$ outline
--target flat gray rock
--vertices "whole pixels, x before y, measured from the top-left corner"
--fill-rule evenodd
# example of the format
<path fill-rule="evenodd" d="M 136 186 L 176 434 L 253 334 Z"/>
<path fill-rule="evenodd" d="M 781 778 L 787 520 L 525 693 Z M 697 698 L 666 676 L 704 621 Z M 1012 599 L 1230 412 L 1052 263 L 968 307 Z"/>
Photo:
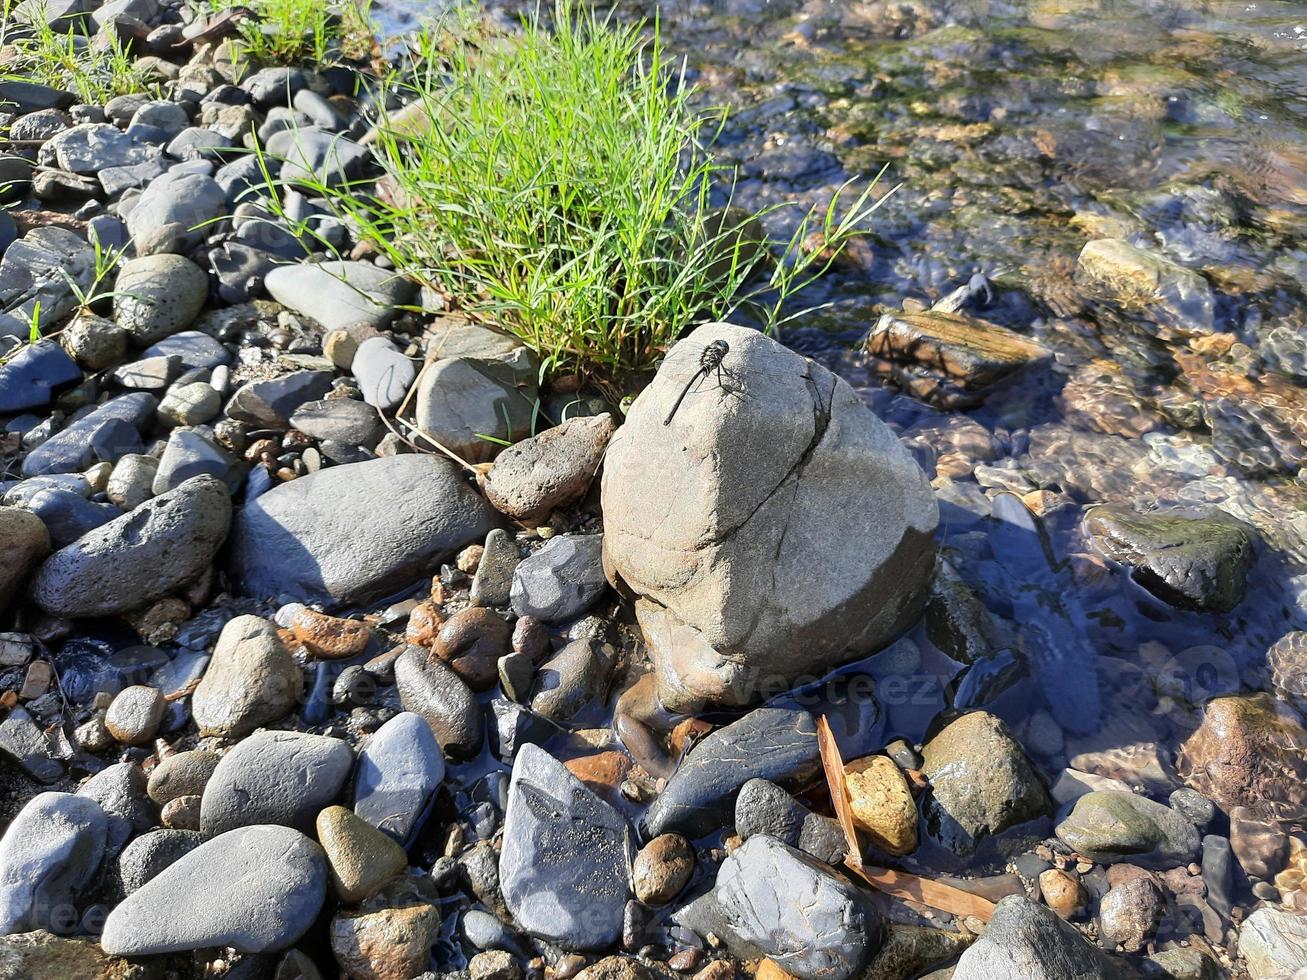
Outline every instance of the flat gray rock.
<path fill-rule="evenodd" d="M 110 955 L 144 956 L 214 947 L 231 947 L 241 952 L 257 954 L 282 950 L 292 945 L 312 926 L 326 897 L 327 864 L 319 845 L 297 831 L 281 826 L 250 826 L 231 831 L 208 841 L 175 861 L 119 904 L 107 918 L 100 944 Z"/>
<path fill-rule="evenodd" d="M 231 516 L 230 494 L 221 482 L 210 476 L 198 476 L 96 529 L 50 556 L 39 568 L 29 588 L 33 600 L 51 615 L 73 618 L 86 618 L 115 615 L 146 606 L 194 580 L 209 566 L 227 534 Z"/>
<path fill-rule="evenodd" d="M 514 765 L 505 814 L 503 844 L 499 861 L 500 888 L 513 919 L 522 930 L 568 949 L 599 949 L 615 944 L 622 936 L 623 912 L 630 895 L 629 868 L 634 855 L 633 835 L 625 819 L 572 775 L 563 764 L 535 745 L 526 745 L 519 751 Z"/>
<path fill-rule="evenodd" d="M 329 440 L 355 446 L 373 447 L 384 430 L 381 417 L 372 405 L 352 398 L 329 398 L 304 403 L 298 407 L 290 419 L 292 427 L 318 440 Z"/>
<path fill-rule="evenodd" d="M 331 261 L 320 263 L 281 266 L 266 277 L 265 285 L 270 295 L 279 303 L 318 322 L 328 331 L 362 324 L 379 328 L 389 323 L 398 312 L 397 308 L 411 302 L 415 291 L 413 284 L 392 272 L 364 262 Z"/>
<path fill-rule="evenodd" d="M 820 762 L 815 723 L 807 711 L 776 708 L 758 708 L 728 726 L 714 731 L 691 751 L 645 814 L 644 823 L 645 835 L 651 838 L 667 832 L 678 832 L 693 839 L 730 824 L 737 793 L 750 779 L 765 779 L 783 786 L 796 786 L 817 771 Z"/>
<path fill-rule="evenodd" d="M 92 799 L 65 793 L 48 792 L 40 794 L 27 803 L 9 825 L 0 842 L 0 936 L 37 929 L 67 930 L 78 921 L 76 902 L 95 879 L 104 851 L 107 819 L 100 806 Z"/>
<path fill-rule="evenodd" d="M 386 596 L 434 570 L 438 562 L 466 544 L 481 541 L 498 519 L 490 507 L 463 478 L 456 465 L 431 455 L 403 455 L 332 467 L 271 489 L 243 507 L 235 522 L 231 569 L 245 594 L 268 597 L 285 595 L 303 602 L 358 603 Z"/>
<path fill-rule="evenodd" d="M 183 170 L 171 170 L 152 180 L 126 215 L 126 225 L 137 255 L 148 256 L 163 253 L 184 253 L 200 244 L 210 232 L 209 223 L 227 213 L 226 192 L 209 176 Z"/>
<path fill-rule="evenodd" d="M 240 742 L 223 757 L 205 786 L 201 806 L 201 832 L 210 838 L 237 828 L 261 824 L 273 824 L 311 831 L 318 812 L 335 801 L 347 781 L 355 759 L 348 743 L 340 739 L 297 732 L 260 731 Z"/>
<path fill-rule="evenodd" d="M 532 616 L 544 622 L 564 621 L 580 615 L 595 602 L 607 586 L 602 564 L 603 535 L 563 535 L 550 540 L 541 549 L 520 562 L 515 568 L 511 593 L 512 608 L 518 616 Z"/>
<path fill-rule="evenodd" d="M 367 741 L 360 752 L 356 771 L 353 809 L 356 815 L 389 835 L 402 844 L 408 843 L 419 828 L 436 791 L 445 775 L 445 759 L 432 731 L 420 715 L 405 711 L 385 722 Z"/>
<path fill-rule="evenodd" d="M 1162 804 L 1130 792 L 1104 790 L 1088 793 L 1077 800 L 1070 814 L 1056 826 L 1057 837 L 1091 860 L 1107 864 L 1122 862 L 1163 870 L 1190 863 L 1199 854 L 1200 832 L 1186 816 Z"/>
<path fill-rule="evenodd" d="M 366 403 L 387 412 L 399 406 L 416 377 L 416 367 L 414 361 L 404 355 L 394 343 L 383 337 L 371 337 L 361 343 L 352 361 L 351 369 L 357 380 Z"/>
<path fill-rule="evenodd" d="M 1118 980 L 1126 972 L 1050 909 L 1020 896 L 1010 896 L 1001 900 L 985 934 L 961 955 L 952 980 Z"/>
<path fill-rule="evenodd" d="M 323 398 L 331 389 L 332 373 L 327 371 L 312 371 L 304 370 L 271 379 L 249 382 L 237 390 L 227 405 L 226 412 L 232 418 L 261 427 L 284 429 L 289 427 L 291 417 L 304 403 Z"/>
<path fill-rule="evenodd" d="M 147 392 L 134 392 L 109 400 L 85 415 L 32 450 L 23 461 L 22 473 L 25 477 L 83 471 L 97 461 L 115 462 L 126 455 L 140 452 L 143 447 L 139 430 L 153 422 L 158 403 L 156 398 Z"/>
<path fill-rule="evenodd" d="M 532 361 L 523 349 L 506 357 L 486 360 L 464 357 L 442 357 L 427 364 L 417 387 L 414 403 L 414 418 L 419 430 L 469 461 L 483 462 L 494 458 L 500 451 L 503 441 L 514 442 L 530 435 L 537 400 L 536 375 Z"/>
<path fill-rule="evenodd" d="M 859 974 L 879 945 L 879 920 L 867 895 L 827 866 L 772 837 L 758 834 L 734 851 L 719 868 L 714 890 L 675 914 L 676 921 L 705 936 L 713 932 L 740 958 L 769 957 L 786 972 L 803 980 L 846 980 Z"/>

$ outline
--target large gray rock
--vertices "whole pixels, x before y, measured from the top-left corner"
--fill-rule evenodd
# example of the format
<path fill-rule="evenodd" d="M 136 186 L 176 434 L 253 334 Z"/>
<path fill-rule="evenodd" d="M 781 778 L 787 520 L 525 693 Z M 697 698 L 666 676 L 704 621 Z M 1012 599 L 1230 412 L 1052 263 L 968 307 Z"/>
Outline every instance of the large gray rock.
<path fill-rule="evenodd" d="M 249 826 L 215 837 L 178 859 L 119 904 L 108 917 L 101 939 L 103 950 L 114 955 L 143 956 L 213 947 L 231 947 L 248 954 L 283 950 L 296 942 L 315 920 L 326 896 L 327 866 L 319 846 L 296 830 L 278 826 Z"/>
<path fill-rule="evenodd" d="M 529 357 L 522 351 L 503 358 L 485 360 L 461 357 L 445 357 L 429 362 L 422 371 L 417 387 L 414 417 L 420 431 L 469 461 L 482 462 L 495 458 L 502 446 L 502 441 L 515 442 L 530 435 L 537 399 L 536 379 Z"/>
<path fill-rule="evenodd" d="M 267 275 L 265 285 L 270 295 L 279 303 L 318 322 L 328 331 L 364 324 L 378 329 L 390 322 L 401 307 L 411 300 L 415 291 L 413 284 L 393 272 L 365 262 L 329 261 L 321 263 L 281 266 Z"/>
<path fill-rule="evenodd" d="M 924 605 L 934 564 L 938 507 L 925 475 L 898 441 L 842 379 L 754 330 L 709 323 L 675 346 L 608 446 L 602 483 L 605 565 L 609 578 L 638 594 L 637 614 L 655 664 L 660 700 L 671 709 L 693 711 L 707 703 L 744 704 L 756 698 L 760 688 L 816 673 L 884 646 L 915 620 Z M 686 398 L 668 425 L 665 421 L 683 387 L 698 371 L 701 352 L 716 339 L 730 343 L 721 378 L 710 377 Z"/>
<path fill-rule="evenodd" d="M 1190 863 L 1198 855 L 1200 832 L 1184 815 L 1166 806 L 1130 792 L 1104 790 L 1089 793 L 1079 798 L 1071 812 L 1056 828 L 1057 836 L 1071 847 L 1091 860 L 1106 863 L 1126 862 L 1152 868 L 1166 869 Z"/>
<path fill-rule="evenodd" d="M 262 726 L 278 720 L 294 709 L 302 689 L 302 674 L 292 655 L 282 642 L 274 624 L 253 615 L 242 615 L 232 619 L 222 628 L 210 663 L 192 697 L 192 714 L 202 734 L 240 739 Z"/>
<path fill-rule="evenodd" d="M 1010 896 L 1001 900 L 985 934 L 960 957 L 952 980 L 1116 980 L 1124 975 L 1124 970 L 1048 908 L 1020 896 Z"/>
<path fill-rule="evenodd" d="M 210 564 L 227 534 L 231 516 L 230 496 L 225 485 L 210 476 L 198 476 L 96 529 L 50 556 L 39 568 L 29 588 L 33 600 L 51 615 L 73 618 L 85 618 L 115 615 L 148 605 L 196 579 Z"/>
<path fill-rule="evenodd" d="M 1254 912 L 1243 922 L 1239 932 L 1239 951 L 1245 960 L 1251 980 L 1277 980 L 1284 977 L 1298 976 L 1300 971 L 1307 969 L 1307 917 L 1280 909 L 1265 907 Z"/>
<path fill-rule="evenodd" d="M 787 973 L 805 980 L 846 980 L 859 974 L 879 945 L 880 923 L 867 895 L 822 863 L 771 837 L 758 834 L 734 851 L 720 866 L 714 890 L 675 914 L 676 921 L 706 937 L 710 932 L 722 939 L 733 954 L 742 958 L 769 957 Z"/>
<path fill-rule="evenodd" d="M 625 819 L 572 775 L 563 764 L 535 745 L 526 745 L 517 754 L 508 795 L 498 873 L 503 896 L 516 924 L 526 932 L 568 949 L 598 949 L 614 945 L 622 936 L 623 911 L 630 895 L 629 868 L 634 855 L 633 835 Z"/>
<path fill-rule="evenodd" d="M 94 251 L 82 237 L 65 228 L 50 226 L 33 229 L 21 239 L 10 244 L 0 259 L 0 322 L 0 338 L 9 335 L 26 339 L 33 314 L 39 304 L 42 327 L 57 323 L 78 306 L 73 283 L 86 290 L 94 278 Z"/>
<path fill-rule="evenodd" d="M 353 813 L 401 843 L 407 844 L 419 828 L 445 773 L 444 757 L 430 727 L 420 715 L 406 711 L 396 715 L 381 726 L 366 742 L 360 752 L 355 779 Z"/>
<path fill-rule="evenodd" d="M 767 707 L 755 709 L 737 721 L 717 730 L 698 743 L 670 779 L 643 819 L 645 834 L 650 838 L 673 831 L 689 837 L 700 837 L 730 823 L 736 798 L 741 787 L 751 779 L 765 779 L 786 786 L 798 786 L 817 771 L 820 761 L 815 722 L 807 711 Z"/>
<path fill-rule="evenodd" d="M 80 920 L 75 902 L 95 879 L 105 847 L 107 817 L 94 799 L 49 791 L 32 798 L 15 817 L 0 840 L 0 936 L 35 929 L 70 930 Z"/>
<path fill-rule="evenodd" d="M 136 201 L 126 217 L 126 225 L 137 255 L 146 256 L 164 253 L 183 253 L 199 245 L 210 232 L 208 225 L 212 220 L 225 214 L 227 209 L 226 194 L 211 176 L 184 171 L 169 171 L 154 179 Z"/>
<path fill-rule="evenodd" d="M 959 856 L 971 855 L 982 839 L 1052 811 L 1052 800 L 1021 747 L 999 719 L 985 712 L 974 712 L 954 720 L 923 746 L 923 770 L 931 782 L 930 796 L 921 804 L 922 827 L 926 835 Z"/>
<path fill-rule="evenodd" d="M 114 318 L 118 326 L 126 330 L 137 345 L 144 346 L 155 343 L 183 330 L 196 319 L 208 298 L 210 278 L 201 268 L 183 256 L 174 254 L 154 254 L 128 260 L 120 269 L 115 287 Z M 159 354 L 171 353 L 166 349 L 160 349 Z"/>
<path fill-rule="evenodd" d="M 334 467 L 282 484 L 244 505 L 235 522 L 232 569 L 246 594 L 258 596 L 288 595 L 303 602 L 356 603 L 382 597 L 416 580 L 461 546 L 481 540 L 498 519 L 452 463 L 432 456 L 401 455 Z"/>
<path fill-rule="evenodd" d="M 354 757 L 348 743 L 338 738 L 290 731 L 261 731 L 240 742 L 223 757 L 206 784 L 201 802 L 201 832 L 212 837 L 242 827 L 265 824 L 293 827 L 309 832 L 319 811 L 335 801 L 352 771 Z"/>

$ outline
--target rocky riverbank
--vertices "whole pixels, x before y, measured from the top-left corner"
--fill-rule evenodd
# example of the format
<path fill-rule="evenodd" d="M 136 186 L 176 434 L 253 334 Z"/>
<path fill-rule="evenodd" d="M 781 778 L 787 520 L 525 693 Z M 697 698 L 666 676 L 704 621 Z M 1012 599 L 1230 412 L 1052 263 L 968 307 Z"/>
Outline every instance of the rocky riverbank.
<path fill-rule="evenodd" d="M 351 68 L 244 67 L 224 22 L 181 3 L 133 2 L 72 11 L 91 38 L 130 38 L 151 92 L 80 105 L 72 92 L 16 79 L 0 82 L 8 123 L 0 238 L 0 977 L 555 980 L 836 980 L 1286 977 L 1306 968 L 1307 753 L 1301 485 L 1283 478 L 1307 460 L 1297 377 L 1265 372 L 1227 322 L 1234 287 L 1099 228 L 1077 252 L 1077 280 L 1105 323 L 1149 331 L 1142 351 L 1189 387 L 1123 395 L 1118 364 L 1083 357 L 1084 321 L 1028 316 L 1033 300 L 977 276 L 929 302 L 900 297 L 863 322 L 852 354 L 803 322 L 780 343 L 744 325 L 705 324 L 686 335 L 629 405 L 543 372 L 533 351 L 388 267 L 329 206 L 292 186 L 371 177 L 372 89 Z M 818 743 L 823 718 L 843 756 L 848 823 L 842 826 Z M 723 364 L 678 400 L 713 341 L 729 345 Z"/>

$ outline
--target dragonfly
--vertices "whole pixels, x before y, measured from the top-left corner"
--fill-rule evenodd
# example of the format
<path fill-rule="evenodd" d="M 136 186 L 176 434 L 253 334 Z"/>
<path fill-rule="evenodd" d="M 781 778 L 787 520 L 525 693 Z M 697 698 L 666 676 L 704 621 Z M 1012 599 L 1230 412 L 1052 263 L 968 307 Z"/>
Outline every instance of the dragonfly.
<path fill-rule="evenodd" d="M 670 424 L 683 401 L 694 385 L 710 375 L 716 373 L 718 381 L 723 389 L 727 389 L 725 382 L 725 372 L 721 364 L 729 352 L 729 345 L 725 340 L 717 339 L 708 344 L 700 354 L 699 367 L 687 381 L 663 422 L 665 426 Z"/>

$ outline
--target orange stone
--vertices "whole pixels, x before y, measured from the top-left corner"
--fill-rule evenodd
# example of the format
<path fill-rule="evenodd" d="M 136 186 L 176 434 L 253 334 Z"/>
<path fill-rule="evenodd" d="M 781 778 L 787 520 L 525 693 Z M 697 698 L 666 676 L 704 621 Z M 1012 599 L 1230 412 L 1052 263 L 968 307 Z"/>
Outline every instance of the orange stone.
<path fill-rule="evenodd" d="M 344 659 L 358 655 L 365 650 L 372 635 L 371 625 L 363 622 L 329 616 L 305 607 L 297 611 L 292 619 L 291 630 L 297 640 L 311 653 L 321 659 Z"/>

